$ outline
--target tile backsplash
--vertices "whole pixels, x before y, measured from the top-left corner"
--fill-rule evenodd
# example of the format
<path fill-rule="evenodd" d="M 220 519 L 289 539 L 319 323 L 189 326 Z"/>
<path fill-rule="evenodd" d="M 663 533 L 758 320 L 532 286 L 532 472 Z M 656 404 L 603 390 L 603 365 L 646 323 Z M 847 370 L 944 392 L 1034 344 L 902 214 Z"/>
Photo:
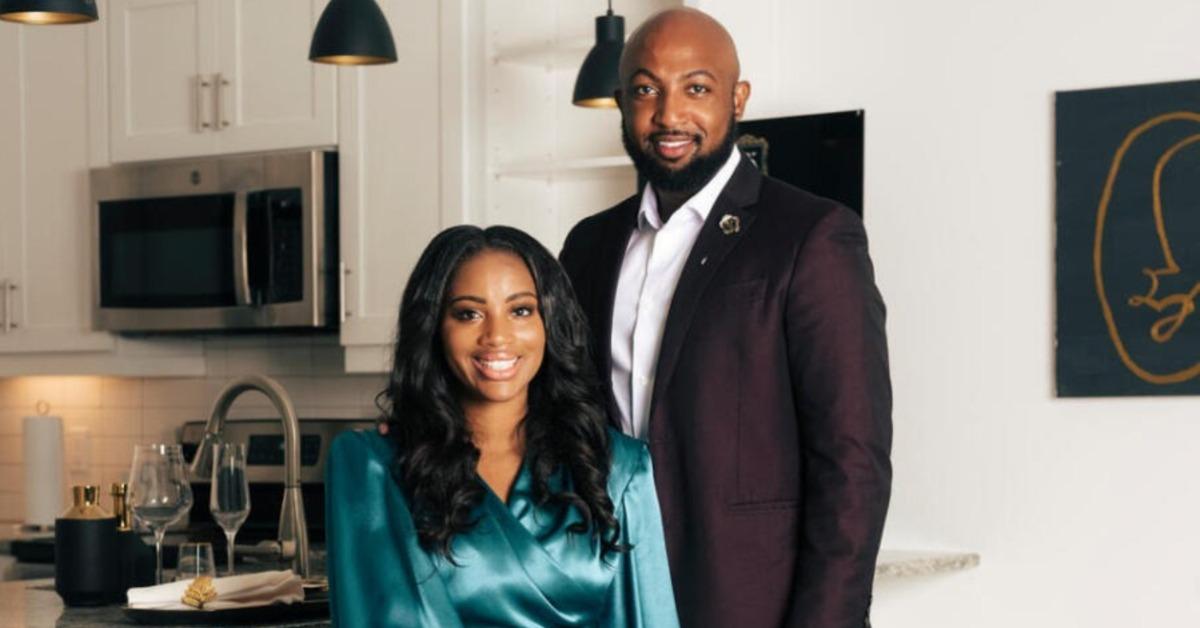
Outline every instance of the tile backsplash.
<path fill-rule="evenodd" d="M 277 380 L 287 390 L 300 417 L 347 418 L 376 417 L 374 399 L 385 383 L 386 375 L 346 375 L 343 371 L 343 355 L 335 337 L 293 336 L 250 336 L 204 339 L 206 377 L 129 378 L 86 376 L 39 376 L 0 378 L 0 521 L 22 521 L 24 514 L 24 458 L 22 448 L 22 418 L 36 413 L 40 400 L 49 405 L 48 414 L 63 417 L 68 483 L 106 485 L 127 478 L 134 443 L 176 442 L 176 429 L 185 421 L 206 420 L 215 395 L 234 377 L 254 373 L 265 374 Z M 275 417 L 275 413 L 265 395 L 248 391 L 235 402 L 229 418 Z"/>

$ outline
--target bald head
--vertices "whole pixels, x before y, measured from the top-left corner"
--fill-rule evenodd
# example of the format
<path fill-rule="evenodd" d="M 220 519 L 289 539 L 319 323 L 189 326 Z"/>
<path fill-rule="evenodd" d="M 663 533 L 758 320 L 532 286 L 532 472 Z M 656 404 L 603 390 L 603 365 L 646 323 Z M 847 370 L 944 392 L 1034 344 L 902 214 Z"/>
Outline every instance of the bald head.
<path fill-rule="evenodd" d="M 652 16 L 637 28 L 625 44 L 620 63 L 620 78 L 622 85 L 626 84 L 633 74 L 641 67 L 646 56 L 654 57 L 684 53 L 695 55 L 710 65 L 709 70 L 721 73 L 721 78 L 732 84 L 738 81 L 740 74 L 740 66 L 734 41 L 726 29 L 710 15 L 696 9 L 680 7 L 664 10 Z"/>
<path fill-rule="evenodd" d="M 620 82 L 616 95 L 622 116 L 623 143 L 640 174 L 653 185 L 658 196 L 660 213 L 667 215 L 707 182 L 729 158 L 735 141 L 734 131 L 750 93 L 750 85 L 738 77 L 740 71 L 735 44 L 726 29 L 705 13 L 690 8 L 675 8 L 654 15 L 634 32 L 624 47 L 620 67 Z"/>

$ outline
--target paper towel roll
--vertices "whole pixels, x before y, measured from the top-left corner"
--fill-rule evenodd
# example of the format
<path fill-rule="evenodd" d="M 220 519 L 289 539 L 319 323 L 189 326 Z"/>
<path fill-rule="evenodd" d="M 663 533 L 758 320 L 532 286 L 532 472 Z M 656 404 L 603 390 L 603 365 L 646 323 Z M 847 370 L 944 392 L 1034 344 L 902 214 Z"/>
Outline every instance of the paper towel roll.
<path fill-rule="evenodd" d="M 64 466 L 64 447 L 63 424 L 60 416 L 28 416 L 23 418 L 23 448 L 25 479 L 24 484 L 25 506 L 25 524 L 29 526 L 52 527 L 57 516 L 64 510 L 66 503 L 66 480 Z"/>

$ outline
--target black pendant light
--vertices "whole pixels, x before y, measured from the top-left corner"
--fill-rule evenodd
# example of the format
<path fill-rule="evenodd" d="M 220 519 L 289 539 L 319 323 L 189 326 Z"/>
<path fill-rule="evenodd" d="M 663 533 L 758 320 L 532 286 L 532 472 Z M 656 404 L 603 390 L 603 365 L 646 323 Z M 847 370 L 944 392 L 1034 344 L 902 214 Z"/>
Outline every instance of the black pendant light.
<path fill-rule="evenodd" d="M 12 22 L 37 25 L 52 24 L 66 24 L 92 22 L 99 18 L 95 0 L 0 0 L 0 19 Z"/>
<path fill-rule="evenodd" d="M 612 108 L 618 106 L 613 95 L 619 85 L 618 67 L 624 43 L 624 16 L 614 15 L 609 0 L 607 14 L 595 18 L 596 43 L 588 53 L 581 67 L 575 83 L 573 95 L 573 104 L 583 107 L 602 108 Z"/>
<path fill-rule="evenodd" d="M 362 65 L 391 63 L 397 60 L 393 38 L 385 16 L 375 0 L 332 0 L 323 11 L 315 29 L 310 48 L 309 59 L 314 62 L 342 65 Z"/>

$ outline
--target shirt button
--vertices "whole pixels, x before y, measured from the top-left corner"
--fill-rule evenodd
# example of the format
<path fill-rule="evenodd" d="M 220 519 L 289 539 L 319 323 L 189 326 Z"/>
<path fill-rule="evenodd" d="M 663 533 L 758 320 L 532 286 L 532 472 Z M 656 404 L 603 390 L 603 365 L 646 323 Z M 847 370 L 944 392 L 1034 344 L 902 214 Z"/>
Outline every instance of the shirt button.
<path fill-rule="evenodd" d="M 641 385 L 645 385 L 647 384 L 649 380 L 646 376 L 640 376 L 639 375 L 638 380 Z"/>

